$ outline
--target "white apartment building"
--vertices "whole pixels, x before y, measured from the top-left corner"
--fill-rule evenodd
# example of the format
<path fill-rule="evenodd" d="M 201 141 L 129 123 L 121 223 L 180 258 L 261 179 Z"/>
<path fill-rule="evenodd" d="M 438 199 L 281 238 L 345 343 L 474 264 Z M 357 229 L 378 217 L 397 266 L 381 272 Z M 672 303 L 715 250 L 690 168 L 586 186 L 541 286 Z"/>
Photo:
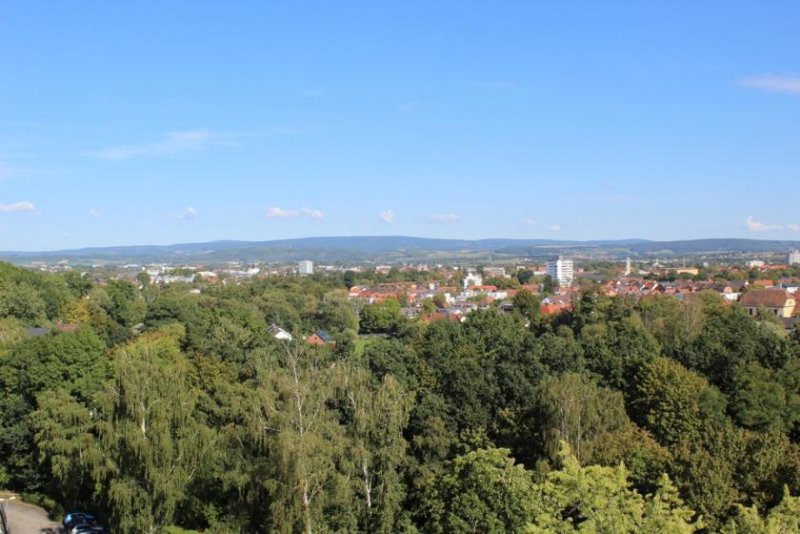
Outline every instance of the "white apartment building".
<path fill-rule="evenodd" d="M 789 265 L 795 265 L 800 264 L 800 250 L 792 250 L 789 255 L 788 257 L 788 261 Z"/>
<path fill-rule="evenodd" d="M 314 265 L 312 261 L 307 260 L 299 261 L 298 271 L 300 275 L 312 275 L 314 272 Z"/>
<path fill-rule="evenodd" d="M 573 283 L 574 277 L 574 270 L 573 261 L 569 259 L 565 259 L 559 256 L 557 260 L 547 262 L 547 274 L 561 286 L 567 287 Z"/>
<path fill-rule="evenodd" d="M 473 271 L 469 271 L 463 280 L 463 285 L 464 289 L 471 287 L 478 286 L 482 286 L 483 282 L 481 275 Z"/>

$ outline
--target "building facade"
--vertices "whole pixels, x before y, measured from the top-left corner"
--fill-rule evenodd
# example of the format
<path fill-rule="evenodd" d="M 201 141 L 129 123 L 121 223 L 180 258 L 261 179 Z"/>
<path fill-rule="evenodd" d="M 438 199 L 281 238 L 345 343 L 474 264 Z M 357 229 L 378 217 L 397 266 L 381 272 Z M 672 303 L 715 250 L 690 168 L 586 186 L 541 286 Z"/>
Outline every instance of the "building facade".
<path fill-rule="evenodd" d="M 796 304 L 794 295 L 782 289 L 759 289 L 749 291 L 742 296 L 740 303 L 747 311 L 749 315 L 754 316 L 758 314 L 759 308 L 780 318 L 789 318 L 793 316 Z"/>
<path fill-rule="evenodd" d="M 574 278 L 574 270 L 573 261 L 569 259 L 565 259 L 560 256 L 556 260 L 547 262 L 547 274 L 562 287 L 567 287 L 573 284 Z"/>
<path fill-rule="evenodd" d="M 298 271 L 300 275 L 312 275 L 314 272 L 314 266 L 312 261 L 305 260 L 299 262 Z"/>
<path fill-rule="evenodd" d="M 788 257 L 788 261 L 789 265 L 796 265 L 800 264 L 800 250 L 792 250 L 789 255 Z"/>

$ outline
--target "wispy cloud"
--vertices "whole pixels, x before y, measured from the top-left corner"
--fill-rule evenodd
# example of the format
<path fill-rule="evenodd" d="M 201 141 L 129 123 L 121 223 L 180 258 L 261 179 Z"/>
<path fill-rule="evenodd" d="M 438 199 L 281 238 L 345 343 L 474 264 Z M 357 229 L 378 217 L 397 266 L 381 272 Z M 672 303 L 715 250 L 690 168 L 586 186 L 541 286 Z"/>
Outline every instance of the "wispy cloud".
<path fill-rule="evenodd" d="M 530 218 L 525 218 L 520 221 L 521 224 L 526 225 L 531 225 L 535 224 L 536 221 L 534 219 Z"/>
<path fill-rule="evenodd" d="M 379 219 L 385 223 L 392 223 L 394 220 L 395 215 L 394 214 L 392 210 L 384 210 L 386 211 L 382 211 L 379 215 Z"/>
<path fill-rule="evenodd" d="M 306 207 L 299 209 L 286 209 L 279 207 L 267 207 L 266 218 L 280 218 L 285 219 L 301 217 L 301 216 L 313 219 L 320 220 L 324 218 L 324 213 L 320 210 Z"/>
<path fill-rule="evenodd" d="M 102 217 L 102 215 L 97 209 L 93 208 L 92 208 L 88 210 L 88 215 L 93 219 L 98 219 Z"/>
<path fill-rule="evenodd" d="M 747 217 L 745 222 L 745 226 L 748 230 L 756 232 L 762 232 L 782 230 L 784 228 L 783 225 L 777 224 L 770 224 L 766 223 L 757 220 L 751 215 Z"/>
<path fill-rule="evenodd" d="M 185 220 L 191 220 L 196 218 L 197 216 L 197 210 L 193 207 L 187 207 L 183 212 L 180 217 Z"/>
<path fill-rule="evenodd" d="M 790 223 L 786 225 L 787 229 L 791 230 L 792 231 L 800 231 L 800 224 L 799 224 Z"/>
<path fill-rule="evenodd" d="M 299 212 L 296 210 L 289 210 L 278 207 L 268 207 L 266 215 L 267 218 L 290 218 L 299 216 Z"/>
<path fill-rule="evenodd" d="M 203 150 L 211 146 L 237 146 L 243 137 L 250 137 L 256 134 L 235 132 L 217 132 L 205 129 L 198 129 L 166 133 L 160 141 L 115 146 L 103 149 L 87 151 L 83 155 L 108 160 L 126 160 L 139 157 L 158 156 L 167 156 L 187 152 Z"/>
<path fill-rule="evenodd" d="M 555 232 L 559 232 L 563 229 L 562 228 L 560 224 L 552 224 L 549 228 L 551 231 Z"/>
<path fill-rule="evenodd" d="M 6 213 L 13 212 L 32 212 L 36 211 L 36 207 L 32 202 L 28 201 L 20 201 L 15 203 L 7 204 L 0 204 L 0 212 Z"/>
<path fill-rule="evenodd" d="M 427 218 L 430 222 L 439 223 L 453 223 L 458 222 L 459 218 L 456 214 L 452 213 L 447 213 L 445 214 L 437 214 L 431 215 Z"/>
<path fill-rule="evenodd" d="M 800 94 L 800 77 L 791 76 L 765 75 L 763 76 L 748 77 L 740 80 L 740 84 L 751 88 L 774 92 Z"/>
<path fill-rule="evenodd" d="M 302 208 L 301 211 L 302 214 L 313 219 L 324 219 L 324 214 L 319 209 Z"/>

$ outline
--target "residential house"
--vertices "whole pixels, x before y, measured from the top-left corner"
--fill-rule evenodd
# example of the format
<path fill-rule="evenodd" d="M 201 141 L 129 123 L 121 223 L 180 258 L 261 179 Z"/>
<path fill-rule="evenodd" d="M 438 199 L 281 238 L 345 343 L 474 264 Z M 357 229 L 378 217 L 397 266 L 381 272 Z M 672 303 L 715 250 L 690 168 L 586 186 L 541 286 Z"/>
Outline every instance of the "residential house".
<path fill-rule="evenodd" d="M 268 328 L 268 332 L 276 339 L 284 341 L 292 341 L 293 337 L 290 333 L 273 323 Z"/>
<path fill-rule="evenodd" d="M 331 345 L 335 344 L 335 341 L 331 335 L 326 331 L 321 329 L 316 331 L 310 336 L 306 340 L 309 344 L 318 346 Z"/>
<path fill-rule="evenodd" d="M 741 299 L 740 303 L 747 311 L 749 315 L 753 316 L 757 314 L 759 309 L 763 309 L 775 315 L 780 318 L 790 318 L 794 313 L 796 305 L 795 297 L 788 292 L 782 289 L 761 289 L 759 290 L 752 290 L 744 294 Z"/>

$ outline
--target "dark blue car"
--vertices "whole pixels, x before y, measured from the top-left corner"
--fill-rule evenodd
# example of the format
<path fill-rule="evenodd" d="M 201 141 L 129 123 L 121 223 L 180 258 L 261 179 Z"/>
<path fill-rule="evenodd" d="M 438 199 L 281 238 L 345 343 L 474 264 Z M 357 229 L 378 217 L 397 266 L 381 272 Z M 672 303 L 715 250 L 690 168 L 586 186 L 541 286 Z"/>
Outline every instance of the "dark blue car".
<path fill-rule="evenodd" d="M 66 514 L 62 522 L 65 534 L 77 534 L 100 533 L 106 532 L 105 528 L 97 522 L 96 518 L 91 514 L 79 511 L 71 511 Z"/>

